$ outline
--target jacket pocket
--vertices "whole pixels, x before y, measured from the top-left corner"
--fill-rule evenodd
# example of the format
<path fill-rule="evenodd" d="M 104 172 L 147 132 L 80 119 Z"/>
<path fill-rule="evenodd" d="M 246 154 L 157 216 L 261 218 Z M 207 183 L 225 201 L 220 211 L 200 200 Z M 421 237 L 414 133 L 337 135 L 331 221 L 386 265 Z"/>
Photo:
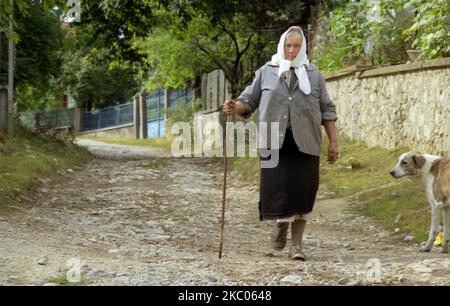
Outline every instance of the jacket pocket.
<path fill-rule="evenodd" d="M 315 111 L 320 112 L 320 97 L 321 93 L 319 88 L 315 87 L 313 87 L 312 89 L 311 87 L 311 91 L 310 95 L 307 96 L 307 107 L 311 110 Z"/>
<path fill-rule="evenodd" d="M 313 96 L 315 98 L 320 99 L 320 93 L 321 95 L 320 88 L 316 87 L 313 87 L 311 90 L 311 96 Z"/>

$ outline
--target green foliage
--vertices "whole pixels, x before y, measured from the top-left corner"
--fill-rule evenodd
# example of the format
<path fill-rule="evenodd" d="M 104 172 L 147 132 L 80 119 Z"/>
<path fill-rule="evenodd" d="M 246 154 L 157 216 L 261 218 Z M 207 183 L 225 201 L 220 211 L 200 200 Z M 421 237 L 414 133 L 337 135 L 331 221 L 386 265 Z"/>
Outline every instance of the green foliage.
<path fill-rule="evenodd" d="M 306 27 L 310 13 L 308 5 L 313 5 L 324 1 L 307 1 L 310 3 L 300 0 L 283 1 L 275 0 L 261 0 L 247 1 L 225 0 L 220 1 L 212 0 L 193 0 L 189 1 L 174 1 L 169 7 L 174 8 L 184 25 L 192 19 L 196 17 L 207 17 L 213 26 L 219 26 L 233 22 L 232 19 L 236 17 L 244 17 L 248 27 L 240 29 L 240 32 L 264 32 L 268 35 L 274 35 L 278 38 L 282 31 L 291 25 L 300 25 Z"/>
<path fill-rule="evenodd" d="M 15 42 L 19 41 L 19 36 L 14 33 L 10 33 L 9 28 L 10 14 L 14 11 L 11 5 L 10 0 L 0 0 L 0 29 L 3 29 L 8 38 L 12 35 Z M 26 15 L 29 4 L 26 0 L 15 0 L 15 7 L 14 12 L 15 14 L 19 13 L 23 15 Z M 16 26 L 17 22 L 13 20 L 13 25 Z"/>
<path fill-rule="evenodd" d="M 101 47 L 106 48 L 118 59 L 133 62 L 140 62 L 143 58 L 131 47 L 134 39 L 145 37 L 151 30 L 155 23 L 154 10 L 156 10 L 162 1 L 146 0 L 134 1 L 136 0 L 83 0 L 81 3 L 81 24 L 78 28 L 84 29 L 88 25 L 92 33 L 92 38 L 96 39 L 99 35 L 105 38 L 105 44 Z"/>
<path fill-rule="evenodd" d="M 15 96 L 16 101 L 18 102 L 20 112 L 46 109 L 47 108 L 60 107 L 61 103 L 62 92 L 60 91 L 55 83 L 55 79 L 50 79 L 45 87 L 37 87 L 27 84 L 20 86 L 16 87 Z"/>
<path fill-rule="evenodd" d="M 335 9 L 327 17 L 327 12 L 325 9 L 320 21 L 322 27 L 323 37 L 318 37 L 317 41 L 315 58 L 317 58 L 317 62 L 319 67 L 324 70 L 333 70 L 341 68 L 357 60 L 362 53 L 365 41 L 365 34 L 367 31 L 367 24 L 364 24 L 364 16 L 358 12 L 365 11 L 366 7 L 364 1 L 355 3 L 347 3 L 344 7 Z"/>
<path fill-rule="evenodd" d="M 167 131 L 170 131 L 170 123 L 179 122 L 188 122 L 192 121 L 194 117 L 194 113 L 200 111 L 202 108 L 202 103 L 201 99 L 195 99 L 192 104 L 191 107 L 186 107 L 186 104 L 181 100 L 177 102 L 176 103 L 176 107 L 167 109 L 167 116 L 169 120 L 168 128 L 167 126 L 166 128 Z"/>
<path fill-rule="evenodd" d="M 16 19 L 16 15 L 25 16 L 25 17 L 29 14 L 29 10 L 36 6 L 40 6 L 43 10 L 47 12 L 51 10 L 56 7 L 66 8 L 67 1 L 63 0 L 14 0 L 14 10 L 11 5 L 11 0 L 0 0 L 0 29 L 3 29 L 8 38 L 12 35 L 13 38 L 16 44 L 20 39 L 20 34 L 15 31 L 12 33 L 10 33 L 9 28 L 10 15 L 13 11 L 14 16 L 13 23 L 14 27 L 20 25 L 20 21 Z"/>
<path fill-rule="evenodd" d="M 145 60 L 149 68 L 148 75 L 146 80 L 147 90 L 151 91 L 160 88 L 178 88 L 183 87 L 196 76 L 206 71 L 207 64 L 207 60 L 203 57 L 186 41 L 171 35 L 168 31 L 160 29 L 155 31 L 144 40 L 136 41 L 135 46 L 139 51 L 139 53 L 146 56 Z"/>
<path fill-rule="evenodd" d="M 59 86 L 75 97 L 79 104 L 89 109 L 93 107 L 100 108 L 107 106 L 126 102 L 136 93 L 139 87 L 136 78 L 135 68 L 129 63 L 124 61 L 112 60 L 108 50 L 106 49 L 93 49 L 83 56 L 81 51 L 72 51 L 65 54 L 64 59 L 61 76 L 58 80 Z"/>
<path fill-rule="evenodd" d="M 199 78 L 203 72 L 219 69 L 223 70 L 230 85 L 229 89 L 233 97 L 237 96 L 254 77 L 254 72 L 267 61 L 276 50 L 279 35 L 288 27 L 293 24 L 301 25 L 306 27 L 309 12 L 303 1 L 297 1 L 282 2 L 274 0 L 258 1 L 236 1 L 232 0 L 218 1 L 209 0 L 205 1 L 189 1 L 169 2 L 153 12 L 160 28 L 166 29 L 168 32 L 156 32 L 151 34 L 148 40 L 155 45 L 144 44 L 144 50 L 139 50 L 148 57 L 148 61 L 151 71 L 151 84 L 179 84 L 190 75 L 191 80 Z M 176 66 L 180 73 L 179 77 L 170 72 L 164 71 L 160 67 L 172 67 Z M 159 54 L 152 54 L 157 47 L 161 46 Z"/>
<path fill-rule="evenodd" d="M 225 73 L 225 75 L 230 84 L 230 89 L 232 96 L 237 96 L 254 77 L 254 72 L 268 60 L 276 48 L 276 43 L 272 44 L 267 43 L 269 39 L 261 33 L 242 30 L 249 29 L 248 19 L 241 15 L 237 14 L 226 22 L 219 25 L 214 25 L 211 20 L 205 17 L 197 17 L 193 18 L 188 22 L 186 31 L 184 31 L 184 39 L 195 48 L 196 52 L 204 58 L 206 63 L 210 64 L 210 70 L 215 69 L 222 69 Z"/>
<path fill-rule="evenodd" d="M 413 12 L 404 8 L 403 0 L 385 0 L 381 2 L 380 13 L 380 22 L 371 22 L 371 31 L 373 39 L 373 48 L 372 57 L 374 64 L 391 64 L 404 63 L 409 60 L 406 50 L 411 49 L 412 39 L 404 35 L 404 31 L 411 23 L 414 16 Z"/>
<path fill-rule="evenodd" d="M 88 108 L 95 106 L 100 107 L 127 101 L 139 88 L 138 82 L 139 74 L 135 64 L 139 59 L 130 47 L 133 39 L 147 34 L 153 22 L 151 8 L 155 5 L 156 1 L 82 1 L 82 25 L 75 25 L 74 33 L 64 33 L 59 19 L 67 9 L 67 1 L 59 0 L 40 1 L 36 0 L 16 0 L 14 25 L 16 33 L 17 53 L 15 74 L 16 78 L 16 96 L 21 111 L 57 105 L 65 93 L 73 94 Z M 8 15 L 12 10 L 8 0 L 0 0 L 0 25 L 6 30 L 9 22 Z M 6 77 L 7 62 L 6 58 L 7 54 L 2 52 L 2 77 Z M 3 50 L 7 49 L 7 41 L 3 39 Z"/>
<path fill-rule="evenodd" d="M 414 39 L 412 46 L 415 47 L 421 51 L 421 58 L 428 59 L 447 56 L 450 56 L 450 5 L 448 0 L 410 0 L 405 3 L 405 7 L 412 8 L 416 14 L 413 25 L 405 31 L 405 34 Z"/>
<path fill-rule="evenodd" d="M 46 11 L 42 5 L 36 2 L 27 3 L 27 12 L 17 11 L 15 17 L 16 25 L 15 30 L 19 38 L 16 47 L 16 61 L 15 74 L 16 96 L 20 111 L 44 107 L 48 103 L 55 103 L 59 98 L 60 93 L 54 90 L 56 88 L 52 84 L 52 80 L 60 74 L 61 58 L 64 46 L 65 34 L 61 27 L 59 20 L 59 11 L 55 10 Z M 0 83 L 5 84 L 7 83 L 8 56 L 7 52 L 2 52 L 2 63 L 1 72 L 2 77 Z M 2 50 L 8 50 L 7 43 L 7 39 L 2 39 Z"/>
<path fill-rule="evenodd" d="M 322 12 L 319 23 L 320 27 L 315 50 L 314 61 L 323 71 L 330 71 L 340 69 L 346 66 L 354 64 L 359 60 L 369 59 L 376 65 L 403 63 L 408 60 L 406 49 L 418 48 L 421 52 L 421 58 L 428 59 L 449 55 L 449 8 L 447 0 L 380 0 L 378 13 L 373 5 L 373 1 L 363 0 L 357 2 L 349 1 L 341 6 L 330 10 L 326 7 Z M 372 18 L 378 14 L 378 19 Z"/>

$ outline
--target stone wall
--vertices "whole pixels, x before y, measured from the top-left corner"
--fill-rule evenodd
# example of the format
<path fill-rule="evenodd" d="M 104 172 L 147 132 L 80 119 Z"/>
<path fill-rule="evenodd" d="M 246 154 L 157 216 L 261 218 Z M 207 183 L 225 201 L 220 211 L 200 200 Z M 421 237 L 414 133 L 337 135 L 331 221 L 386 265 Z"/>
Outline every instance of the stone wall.
<path fill-rule="evenodd" d="M 131 138 L 131 139 L 135 138 L 135 128 L 133 123 L 129 124 L 124 125 L 101 129 L 91 131 L 81 132 L 80 135 L 83 135 L 95 137 L 122 137 Z"/>
<path fill-rule="evenodd" d="M 389 149 L 401 147 L 408 147 L 414 150 L 450 157 L 450 58 L 441 59 L 373 69 L 354 66 L 341 71 L 325 74 L 328 92 L 336 105 L 339 118 L 338 123 L 339 132 L 344 134 L 353 140 L 361 140 L 370 147 L 379 146 Z"/>

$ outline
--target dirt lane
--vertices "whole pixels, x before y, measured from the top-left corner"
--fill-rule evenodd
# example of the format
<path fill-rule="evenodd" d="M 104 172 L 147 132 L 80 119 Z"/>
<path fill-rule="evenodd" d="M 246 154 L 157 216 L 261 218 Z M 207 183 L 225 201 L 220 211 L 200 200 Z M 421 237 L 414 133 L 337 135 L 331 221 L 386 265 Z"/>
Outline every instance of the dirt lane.
<path fill-rule="evenodd" d="M 258 186 L 250 186 L 234 173 L 230 174 L 225 231 L 224 258 L 218 259 L 222 181 L 222 169 L 207 159 L 170 159 L 165 151 L 85 142 L 94 154 L 109 158 L 95 158 L 83 168 L 67 169 L 56 179 L 42 180 L 39 188 L 20 205 L 12 208 L 18 213 L 0 215 L 0 285 L 27 284 L 48 285 L 65 283 L 67 279 L 85 284 L 112 285 L 309 285 L 332 284 L 340 285 L 371 284 L 450 284 L 450 257 L 435 250 L 430 254 L 420 253 L 414 243 L 402 241 L 401 237 L 379 229 L 365 218 L 350 214 L 347 209 L 353 202 L 348 199 L 318 200 L 313 219 L 306 230 L 305 251 L 309 259 L 306 263 L 290 260 L 285 250 L 272 258 L 263 255 L 269 248 L 272 223 L 259 221 L 257 208 Z M 326 191 L 320 190 L 319 199 Z"/>

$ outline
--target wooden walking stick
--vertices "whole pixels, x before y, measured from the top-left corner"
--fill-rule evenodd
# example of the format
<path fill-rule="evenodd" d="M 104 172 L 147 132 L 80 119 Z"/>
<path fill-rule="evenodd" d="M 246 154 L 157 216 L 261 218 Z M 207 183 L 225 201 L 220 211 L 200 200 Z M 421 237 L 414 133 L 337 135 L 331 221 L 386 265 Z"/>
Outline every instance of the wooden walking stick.
<path fill-rule="evenodd" d="M 223 187 L 222 207 L 221 224 L 220 244 L 219 253 L 219 259 L 221 259 L 222 255 L 223 243 L 225 215 L 225 210 L 226 192 L 226 188 L 227 168 L 227 158 L 226 151 L 227 133 L 227 129 L 225 124 L 225 134 L 223 147 L 224 149 L 224 166 Z M 227 115 L 227 121 L 225 122 L 230 122 L 231 120 L 231 115 Z"/>

